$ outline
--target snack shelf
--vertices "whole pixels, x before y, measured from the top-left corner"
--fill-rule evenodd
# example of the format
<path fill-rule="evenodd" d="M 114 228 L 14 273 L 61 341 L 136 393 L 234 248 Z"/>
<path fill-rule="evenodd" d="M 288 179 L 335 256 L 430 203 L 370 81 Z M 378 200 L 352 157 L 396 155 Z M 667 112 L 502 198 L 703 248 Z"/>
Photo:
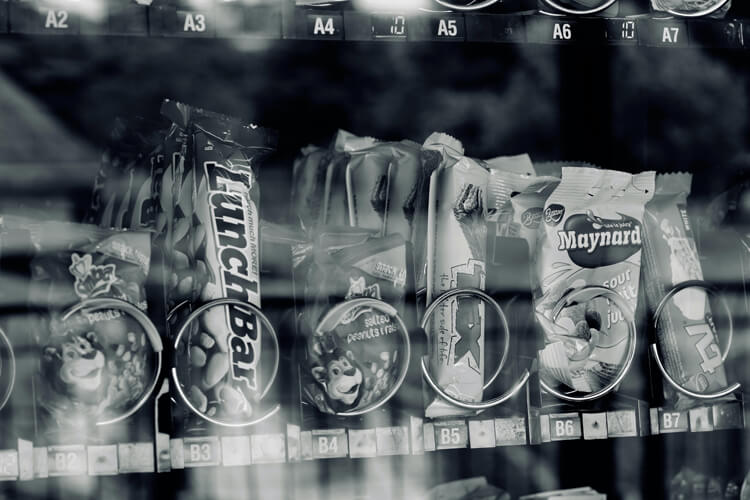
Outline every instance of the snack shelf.
<path fill-rule="evenodd" d="M 498 418 L 442 419 L 433 420 L 411 417 L 406 425 L 369 428 L 338 428 L 301 430 L 299 425 L 287 424 L 286 432 L 248 435 L 183 437 L 170 439 L 163 449 L 153 442 L 140 442 L 99 445 L 70 444 L 36 447 L 29 441 L 18 439 L 18 449 L 0 450 L 0 480 L 28 480 L 49 477 L 163 472 L 200 467 L 228 467 L 286 463 L 335 458 L 363 458 L 404 455 L 422 455 L 449 449 L 484 449 L 575 440 L 595 440 L 675 433 L 693 433 L 745 428 L 744 404 L 740 401 L 722 402 L 682 411 L 659 407 L 649 409 L 649 419 L 644 422 L 635 410 L 615 410 L 603 412 L 571 412 L 542 414 L 530 417 L 518 416 Z"/>
<path fill-rule="evenodd" d="M 219 38 L 258 38 L 277 39 L 371 41 L 527 43 L 538 44 L 604 46 L 609 45 L 683 48 L 692 47 L 742 49 L 750 46 L 750 23 L 743 19 L 684 19 L 646 15 L 617 18 L 591 17 L 568 17 L 523 13 L 519 14 L 437 13 L 374 13 L 305 9 L 287 9 L 277 6 L 248 6 L 233 2 L 207 3 L 200 9 L 167 5 L 108 4 L 106 11 L 99 19 L 92 19 L 74 8 L 65 8 L 67 2 L 34 2 L 26 0 L 0 0 L 0 33 L 32 35 L 96 35 Z"/>

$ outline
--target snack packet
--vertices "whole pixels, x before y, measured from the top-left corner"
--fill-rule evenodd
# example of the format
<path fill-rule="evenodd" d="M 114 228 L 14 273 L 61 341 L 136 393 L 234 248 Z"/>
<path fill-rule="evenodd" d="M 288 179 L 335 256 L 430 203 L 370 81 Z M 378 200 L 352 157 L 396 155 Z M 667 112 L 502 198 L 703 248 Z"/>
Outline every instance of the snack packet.
<path fill-rule="evenodd" d="M 652 8 L 657 11 L 666 11 L 670 10 L 688 14 L 706 10 L 712 7 L 722 0 L 651 0 Z M 731 0 L 729 0 L 726 4 L 710 15 L 710 17 L 723 18 L 730 9 L 732 4 Z"/>
<path fill-rule="evenodd" d="M 132 317 L 116 308 L 76 314 L 63 322 L 56 313 L 39 321 L 34 335 L 41 348 L 40 371 L 35 383 L 37 404 L 56 426 L 76 427 L 114 418 L 124 413 L 143 397 L 153 376 L 156 359 L 153 345 L 140 324 Z M 99 229 L 92 226 L 61 223 L 27 223 L 39 255 L 33 261 L 32 303 L 57 309 L 91 298 L 109 297 L 127 301 L 145 312 L 146 308 L 145 282 L 149 271 L 150 251 L 150 234 L 146 232 L 127 232 Z"/>
<path fill-rule="evenodd" d="M 410 285 L 407 268 L 408 257 L 406 243 L 400 235 L 361 239 L 361 232 L 342 229 L 327 229 L 317 240 L 314 263 L 309 269 L 306 290 L 306 307 L 303 317 L 306 345 L 301 375 L 302 392 L 305 400 L 324 413 L 351 412 L 371 407 L 394 394 L 404 364 L 409 362 L 405 343 L 406 335 L 401 318 L 405 315 L 407 290 Z M 379 302 L 360 300 L 361 304 L 349 307 L 355 299 L 375 298 Z"/>
<path fill-rule="evenodd" d="M 411 141 L 406 140 L 399 142 L 379 142 L 369 148 L 352 152 L 346 167 L 346 181 L 349 225 L 371 229 L 382 235 L 399 233 L 406 239 L 410 238 L 412 229 L 414 192 L 419 172 L 419 155 L 420 145 Z"/>
<path fill-rule="evenodd" d="M 277 140 L 275 132 L 253 125 L 245 125 L 236 119 L 193 107 L 190 113 L 188 154 L 184 156 L 183 186 L 177 206 L 186 216 L 191 231 L 184 235 L 188 242 L 188 257 L 193 273 L 191 303 L 206 303 L 218 298 L 234 298 L 260 307 L 259 250 L 259 185 L 257 181 L 257 169 L 262 158 L 273 151 Z M 262 353 L 263 335 L 260 320 L 253 314 L 232 305 L 225 307 L 214 307 L 201 316 L 200 321 L 192 324 L 176 351 L 178 374 L 192 404 L 198 411 L 219 421 L 234 424 L 244 422 L 251 416 L 267 382 L 262 379 Z M 173 236 L 174 246 L 182 233 L 177 223 Z"/>
<path fill-rule="evenodd" d="M 539 289 L 536 293 L 535 304 L 536 316 L 543 329 L 546 346 L 539 354 L 540 377 L 551 386 L 562 385 L 571 390 L 587 393 L 598 391 L 610 383 L 621 369 L 628 350 L 629 318 L 607 298 L 599 297 L 563 308 L 556 320 L 552 317 L 553 309 L 568 291 L 593 285 L 611 288 L 625 299 L 633 312 L 636 307 L 641 258 L 643 212 L 645 203 L 654 195 L 654 172 L 646 172 L 634 175 L 623 172 L 579 167 L 563 167 L 560 183 L 546 201 L 542 217 L 544 224 L 537 243 L 537 273 Z"/>
<path fill-rule="evenodd" d="M 542 220 L 542 215 L 545 201 L 560 182 L 559 178 L 548 176 L 540 176 L 524 174 L 495 169 L 490 171 L 490 175 L 488 191 L 488 200 L 487 221 L 495 225 L 494 229 L 496 236 L 501 236 L 522 238 L 528 243 L 530 256 L 536 255 L 536 245 Z"/>
<path fill-rule="evenodd" d="M 359 137 L 340 129 L 336 135 L 327 155 L 322 161 L 326 169 L 323 193 L 323 204 L 319 216 L 318 225 L 344 226 L 349 224 L 347 192 L 346 187 L 346 167 L 349 162 L 352 153 L 361 150 L 370 148 L 379 141 L 371 137 Z"/>
<path fill-rule="evenodd" d="M 292 187 L 292 212 L 298 219 L 303 229 L 309 230 L 318 222 L 325 181 L 325 165 L 322 161 L 327 153 L 326 149 L 310 145 L 302 149 L 300 155 L 294 160 Z"/>
<path fill-rule="evenodd" d="M 483 289 L 485 285 L 487 227 L 484 219 L 485 215 L 487 184 L 489 173 L 481 162 L 463 156 L 462 144 L 445 134 L 432 134 L 425 143 L 424 148 L 439 152 L 440 164 L 432 173 L 430 179 L 427 231 L 427 248 L 426 301 L 428 305 L 446 291 L 453 288 L 471 287 Z M 456 297 L 444 302 L 434 315 L 428 330 L 430 365 L 437 382 L 448 394 L 462 400 L 477 402 L 481 400 L 484 381 L 484 303 L 479 299 L 468 297 Z M 471 413 L 450 404 L 431 394 L 425 413 L 428 418 Z"/>
<path fill-rule="evenodd" d="M 103 155 L 101 165 L 95 180 L 90 207 L 83 221 L 104 227 L 140 229 L 153 227 L 155 212 L 152 183 L 161 148 L 161 134 L 156 125 L 141 118 L 127 120 L 118 118 L 110 137 L 110 144 Z"/>
<path fill-rule="evenodd" d="M 652 313 L 661 300 L 672 287 L 687 280 L 702 280 L 703 276 L 698 253 L 687 213 L 686 203 L 690 190 L 692 176 L 687 173 L 657 175 L 654 198 L 647 204 L 644 220 L 645 237 L 644 246 L 644 286 Z M 678 383 L 695 392 L 714 392 L 727 386 L 727 380 L 718 343 L 716 330 L 706 292 L 697 288 L 688 288 L 677 293 L 665 306 L 657 326 L 656 336 L 661 357 L 667 371 Z M 665 383 L 664 390 L 665 399 L 679 409 L 685 409 L 700 403 L 676 391 Z"/>

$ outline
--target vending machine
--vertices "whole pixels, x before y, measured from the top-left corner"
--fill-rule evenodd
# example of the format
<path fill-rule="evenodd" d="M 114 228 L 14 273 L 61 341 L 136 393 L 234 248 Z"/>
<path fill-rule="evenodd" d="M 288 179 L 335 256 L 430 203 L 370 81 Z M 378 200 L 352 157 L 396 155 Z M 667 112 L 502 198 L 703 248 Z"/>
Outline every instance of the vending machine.
<path fill-rule="evenodd" d="M 745 428 L 750 302 L 750 6 L 735 0 L 0 0 L 0 480 L 0 495 L 10 498 L 515 499 L 750 499 L 750 435 Z"/>

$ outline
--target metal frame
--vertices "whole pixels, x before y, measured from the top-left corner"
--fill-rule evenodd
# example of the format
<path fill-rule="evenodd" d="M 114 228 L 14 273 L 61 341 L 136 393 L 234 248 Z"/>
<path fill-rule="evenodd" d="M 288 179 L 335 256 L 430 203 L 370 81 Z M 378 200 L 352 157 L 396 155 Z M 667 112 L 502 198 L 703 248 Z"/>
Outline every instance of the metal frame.
<path fill-rule="evenodd" d="M 403 383 L 408 372 L 408 367 L 411 356 L 411 347 L 407 327 L 394 307 L 384 301 L 372 298 L 361 297 L 347 300 L 336 305 L 325 314 L 316 327 L 315 331 L 316 335 L 329 331 L 337 324 L 336 319 L 343 316 L 350 311 L 359 307 L 372 307 L 394 318 L 398 324 L 398 328 L 404 342 L 405 352 L 401 362 L 402 366 L 396 381 L 386 395 L 381 398 L 376 402 L 360 409 L 342 412 L 334 412 L 335 416 L 347 417 L 363 415 L 379 408 L 394 396 Z"/>
<path fill-rule="evenodd" d="M 501 321 L 505 341 L 502 355 L 497 368 L 493 375 L 483 386 L 483 390 L 488 388 L 497 378 L 507 360 L 509 350 L 510 336 L 509 328 L 505 314 L 497 302 L 487 293 L 479 289 L 466 287 L 448 290 L 431 303 L 427 308 L 421 322 L 421 328 L 427 335 L 427 330 L 431 317 L 441 303 L 458 296 L 470 296 L 480 299 L 494 309 Z M 433 378 L 429 371 L 425 360 L 426 356 L 421 358 L 421 369 L 424 378 L 432 389 L 441 397 L 450 403 L 461 408 L 477 411 L 489 409 L 505 402 L 517 394 L 526 383 L 530 375 L 529 371 L 525 369 L 518 381 L 505 393 L 495 398 L 477 403 L 459 400 L 445 392 Z"/>
<path fill-rule="evenodd" d="M 560 299 L 553 310 L 552 321 L 554 322 L 564 308 L 578 301 L 574 300 L 582 295 L 586 295 L 585 302 L 600 297 L 604 297 L 611 301 L 621 310 L 623 317 L 627 322 L 630 340 L 627 355 L 618 375 L 608 384 L 603 388 L 583 396 L 573 396 L 561 392 L 550 386 L 540 378 L 540 384 L 543 389 L 557 398 L 572 403 L 584 403 L 598 399 L 613 391 L 625 377 L 631 366 L 635 355 L 637 338 L 633 312 L 624 297 L 610 288 L 592 285 L 572 290 Z"/>
<path fill-rule="evenodd" d="M 260 309 L 251 304 L 237 299 L 227 298 L 220 298 L 208 302 L 195 309 L 185 320 L 180 327 L 174 341 L 173 347 L 176 351 L 189 325 L 196 320 L 207 310 L 222 305 L 231 305 L 249 310 L 258 317 L 270 336 L 275 349 L 274 365 L 268 382 L 260 396 L 261 400 L 265 397 L 275 381 L 280 361 L 280 348 L 275 330 L 269 319 L 264 315 Z M 249 421 L 237 423 L 230 423 L 215 419 L 198 410 L 190 401 L 183 389 L 175 366 L 171 371 L 172 377 L 182 402 L 194 413 L 203 419 L 217 425 L 227 427 L 244 427 L 257 424 L 271 417 L 280 410 L 280 404 L 276 405 L 259 417 Z M 188 302 L 183 302 L 170 311 L 168 317 L 172 317 L 178 308 L 185 306 Z"/>
<path fill-rule="evenodd" d="M 97 426 L 109 425 L 123 420 L 131 416 L 144 405 L 154 391 L 158 382 L 162 367 L 162 361 L 163 345 L 158 330 L 145 313 L 132 304 L 121 299 L 100 297 L 87 299 L 75 304 L 63 314 L 62 321 L 69 319 L 72 315 L 85 309 L 91 310 L 114 309 L 122 311 L 130 315 L 140 324 L 149 340 L 157 358 L 156 368 L 152 380 L 137 403 L 122 415 L 109 420 L 96 422 Z"/>

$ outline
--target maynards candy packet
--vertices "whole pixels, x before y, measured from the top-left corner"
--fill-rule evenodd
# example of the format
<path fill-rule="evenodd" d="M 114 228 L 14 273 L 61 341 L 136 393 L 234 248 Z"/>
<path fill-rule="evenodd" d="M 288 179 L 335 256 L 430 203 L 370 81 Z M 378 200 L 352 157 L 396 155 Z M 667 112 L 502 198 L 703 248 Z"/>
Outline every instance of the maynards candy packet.
<path fill-rule="evenodd" d="M 672 287 L 688 280 L 703 280 L 703 274 L 696 245 L 687 212 L 687 199 L 691 186 L 691 175 L 687 173 L 657 175 L 654 198 L 646 205 L 644 221 L 645 232 L 644 251 L 644 285 L 652 313 Z M 669 375 L 678 383 L 695 392 L 715 392 L 728 386 L 713 316 L 706 291 L 699 288 L 687 288 L 676 293 L 664 306 L 656 324 L 656 335 L 661 358 Z M 666 399 L 681 410 L 699 403 L 673 389 L 665 381 L 664 392 Z"/>
<path fill-rule="evenodd" d="M 543 329 L 546 346 L 539 354 L 540 377 L 551 386 L 564 386 L 566 391 L 589 393 L 599 391 L 611 383 L 623 367 L 629 347 L 629 325 L 633 319 L 604 296 L 562 308 L 556 319 L 552 313 L 568 292 L 589 286 L 608 287 L 625 299 L 632 314 L 636 309 L 643 237 L 642 224 L 644 205 L 654 194 L 654 172 L 646 172 L 635 175 L 617 171 L 578 167 L 563 167 L 561 181 L 544 205 L 540 238 L 537 244 L 537 274 L 539 289 L 536 293 L 535 306 L 537 318 Z"/>
<path fill-rule="evenodd" d="M 461 144 L 450 136 L 435 133 L 426 140 L 423 148 L 439 153 L 433 156 L 441 161 L 430 176 L 427 221 L 427 245 L 426 301 L 428 305 L 449 289 L 467 287 L 483 289 L 485 285 L 487 227 L 485 221 L 486 192 L 489 173 L 484 164 L 465 156 Z M 458 399 L 473 402 L 481 402 L 484 379 L 484 349 L 485 305 L 480 299 L 472 297 L 456 297 L 442 303 L 435 313 L 427 331 L 431 371 L 437 382 L 447 393 Z M 425 414 L 429 417 L 467 414 L 467 410 L 453 406 L 430 392 Z"/>

